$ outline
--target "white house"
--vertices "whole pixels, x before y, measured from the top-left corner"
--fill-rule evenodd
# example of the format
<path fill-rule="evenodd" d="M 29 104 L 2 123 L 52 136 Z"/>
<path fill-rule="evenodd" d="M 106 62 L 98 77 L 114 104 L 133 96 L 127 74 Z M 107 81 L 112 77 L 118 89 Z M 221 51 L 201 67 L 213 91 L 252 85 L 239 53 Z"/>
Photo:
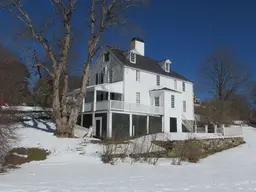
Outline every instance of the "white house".
<path fill-rule="evenodd" d="M 124 51 L 109 47 L 104 47 L 102 52 L 93 67 L 91 74 L 90 84 L 87 89 L 87 93 L 78 123 L 85 127 L 96 126 L 96 131 L 95 136 L 100 138 L 105 137 L 111 138 L 116 137 L 131 137 L 160 132 L 192 132 L 194 119 L 193 83 L 183 76 L 173 71 L 171 66 L 172 64 L 169 59 L 158 61 L 145 56 L 145 45 L 144 41 L 138 38 L 133 38 L 131 42 L 131 49 Z"/>

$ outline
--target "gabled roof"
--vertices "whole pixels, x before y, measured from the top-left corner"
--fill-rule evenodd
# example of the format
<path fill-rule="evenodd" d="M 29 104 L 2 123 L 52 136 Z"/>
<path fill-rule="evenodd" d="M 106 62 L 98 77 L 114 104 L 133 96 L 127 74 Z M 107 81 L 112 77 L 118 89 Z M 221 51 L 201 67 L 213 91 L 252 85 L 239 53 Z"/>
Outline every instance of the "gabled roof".
<path fill-rule="evenodd" d="M 125 65 L 130 67 L 139 69 L 151 72 L 158 74 L 172 77 L 183 80 L 187 81 L 192 82 L 192 81 L 181 75 L 172 70 L 169 71 L 171 72 L 167 72 L 163 69 L 161 67 L 156 60 L 146 57 L 147 56 L 136 55 L 136 64 L 132 63 L 128 60 L 124 54 L 124 53 L 128 51 L 124 51 L 117 49 L 110 48 L 111 50 L 120 61 Z"/>

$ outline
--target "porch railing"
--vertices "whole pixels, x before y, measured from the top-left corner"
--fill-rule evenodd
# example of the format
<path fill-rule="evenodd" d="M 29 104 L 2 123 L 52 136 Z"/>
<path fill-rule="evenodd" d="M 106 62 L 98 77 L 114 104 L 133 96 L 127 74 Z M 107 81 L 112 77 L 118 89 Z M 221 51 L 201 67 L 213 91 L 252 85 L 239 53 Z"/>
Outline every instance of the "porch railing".
<path fill-rule="evenodd" d="M 85 112 L 93 111 L 106 110 L 128 111 L 126 112 L 137 112 L 155 114 L 163 114 L 163 107 L 145 105 L 141 104 L 131 103 L 127 103 L 122 101 L 110 100 L 104 100 L 106 101 L 101 101 L 94 103 L 85 103 L 85 108 L 84 106 Z M 94 108 L 95 106 L 95 110 Z"/>

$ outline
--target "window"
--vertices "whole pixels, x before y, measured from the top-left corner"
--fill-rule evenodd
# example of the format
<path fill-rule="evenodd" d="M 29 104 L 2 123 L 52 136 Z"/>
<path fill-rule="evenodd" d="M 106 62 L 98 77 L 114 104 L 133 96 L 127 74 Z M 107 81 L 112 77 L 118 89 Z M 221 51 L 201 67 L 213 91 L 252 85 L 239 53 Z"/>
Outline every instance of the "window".
<path fill-rule="evenodd" d="M 169 71 L 169 64 L 167 63 L 165 63 L 165 69 L 168 73 Z"/>
<path fill-rule="evenodd" d="M 104 75 L 106 74 L 107 70 L 107 66 L 103 66 L 102 71 Z"/>
<path fill-rule="evenodd" d="M 174 83 L 174 89 L 177 90 L 177 80 L 175 78 Z"/>
<path fill-rule="evenodd" d="M 175 108 L 175 96 L 173 95 L 171 95 L 171 108 Z"/>
<path fill-rule="evenodd" d="M 140 93 L 138 92 L 136 92 L 136 103 L 139 104 L 140 104 Z"/>
<path fill-rule="evenodd" d="M 98 83 L 98 73 L 96 73 L 96 86 Z"/>
<path fill-rule="evenodd" d="M 160 106 L 160 104 L 159 97 L 155 97 L 155 106 Z"/>
<path fill-rule="evenodd" d="M 104 82 L 104 75 L 102 71 L 100 74 L 100 79 L 99 80 L 100 84 L 103 84 Z"/>
<path fill-rule="evenodd" d="M 111 83 L 113 82 L 113 70 L 109 70 L 108 77 L 108 82 Z"/>
<path fill-rule="evenodd" d="M 186 112 L 186 101 L 183 101 L 183 112 Z"/>
<path fill-rule="evenodd" d="M 136 54 L 132 52 L 130 52 L 130 62 L 132 63 L 136 63 Z"/>
<path fill-rule="evenodd" d="M 185 82 L 182 82 L 182 89 L 185 93 Z"/>
<path fill-rule="evenodd" d="M 140 71 L 138 70 L 136 70 L 136 81 L 140 81 Z"/>
<path fill-rule="evenodd" d="M 105 53 L 103 58 L 104 60 L 104 62 L 108 62 L 109 60 L 109 52 Z"/>
<path fill-rule="evenodd" d="M 160 85 L 160 76 L 158 74 L 156 77 L 156 83 L 159 87 Z"/>

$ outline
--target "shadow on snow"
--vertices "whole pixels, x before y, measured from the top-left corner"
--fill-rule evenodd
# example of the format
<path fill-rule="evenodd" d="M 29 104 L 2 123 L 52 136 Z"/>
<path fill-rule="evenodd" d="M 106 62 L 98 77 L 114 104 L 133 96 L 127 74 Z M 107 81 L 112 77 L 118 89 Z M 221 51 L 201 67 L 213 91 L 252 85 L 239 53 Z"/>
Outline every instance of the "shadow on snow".
<path fill-rule="evenodd" d="M 54 133 L 54 135 L 56 130 L 51 128 L 51 126 L 45 121 L 39 120 L 41 119 L 36 119 L 32 117 L 31 121 L 28 121 L 33 123 L 32 125 L 27 123 L 26 121 L 22 121 L 21 123 L 24 127 L 28 128 L 32 128 L 42 131 L 50 133 Z M 40 127 L 40 123 L 42 126 L 42 124 L 46 127 L 44 128 Z"/>

